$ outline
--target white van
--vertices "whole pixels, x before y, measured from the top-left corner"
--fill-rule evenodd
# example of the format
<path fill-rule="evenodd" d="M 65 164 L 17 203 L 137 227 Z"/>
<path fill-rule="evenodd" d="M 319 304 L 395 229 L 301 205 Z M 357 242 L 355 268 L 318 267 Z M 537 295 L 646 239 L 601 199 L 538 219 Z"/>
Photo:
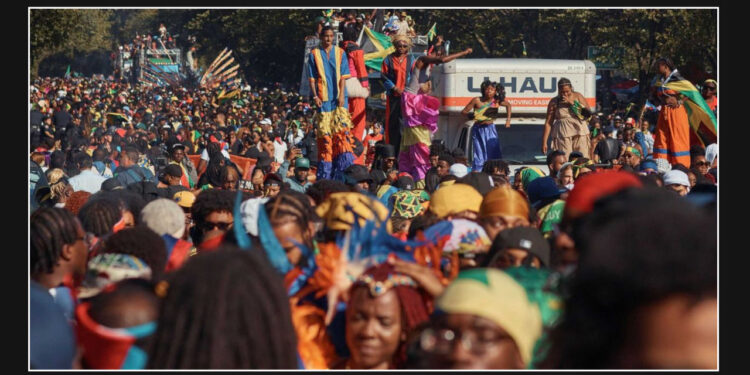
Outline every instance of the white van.
<path fill-rule="evenodd" d="M 594 63 L 588 60 L 518 59 L 496 58 L 498 59 L 458 59 L 439 66 L 433 70 L 433 89 L 432 94 L 440 99 L 441 103 L 437 132 L 433 135 L 433 142 L 440 140 L 450 149 L 462 148 L 471 162 L 473 158 L 473 149 L 470 136 L 473 121 L 460 113 L 473 97 L 481 96 L 480 85 L 485 80 L 494 81 L 505 85 L 506 99 L 512 106 L 511 128 L 505 129 L 505 116 L 495 120 L 501 147 L 503 159 L 510 163 L 512 173 L 518 168 L 531 165 L 536 166 L 548 173 L 545 156 L 541 151 L 541 144 L 547 107 L 550 99 L 557 95 L 557 83 L 560 78 L 570 79 L 574 90 L 583 94 L 590 109 L 594 112 L 596 105 L 596 69 Z M 504 107 L 500 107 L 500 113 L 505 113 Z"/>

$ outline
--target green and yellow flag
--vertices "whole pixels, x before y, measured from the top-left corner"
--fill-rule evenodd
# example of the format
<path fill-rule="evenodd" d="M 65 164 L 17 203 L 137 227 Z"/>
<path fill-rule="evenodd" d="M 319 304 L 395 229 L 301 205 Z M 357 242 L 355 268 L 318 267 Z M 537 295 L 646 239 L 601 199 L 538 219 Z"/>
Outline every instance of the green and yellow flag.
<path fill-rule="evenodd" d="M 381 71 L 381 66 L 383 58 L 395 51 L 395 49 L 392 44 L 390 38 L 384 34 L 373 31 L 366 27 L 364 27 L 364 33 L 361 44 L 364 53 L 365 65 L 369 68 Z"/>
<path fill-rule="evenodd" d="M 697 89 L 691 82 L 684 78 L 676 71 L 663 87 L 678 93 L 684 98 L 683 103 L 687 112 L 688 118 L 692 133 L 695 137 L 691 136 L 691 145 L 697 137 L 697 139 L 703 147 L 705 147 L 717 141 L 717 123 L 714 114 Z M 657 86 L 661 86 L 661 82 L 657 82 Z"/>
<path fill-rule="evenodd" d="M 433 24 L 433 25 L 426 34 L 428 38 L 428 42 L 432 42 L 432 41 L 436 36 L 437 35 L 436 30 L 436 23 Z"/>

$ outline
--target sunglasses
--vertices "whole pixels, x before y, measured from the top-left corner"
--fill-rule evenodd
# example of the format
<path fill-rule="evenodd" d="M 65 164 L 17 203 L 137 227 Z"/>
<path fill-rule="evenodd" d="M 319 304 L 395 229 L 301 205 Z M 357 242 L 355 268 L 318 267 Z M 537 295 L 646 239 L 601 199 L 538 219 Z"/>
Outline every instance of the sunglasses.
<path fill-rule="evenodd" d="M 714 86 L 704 86 L 705 89 L 716 90 L 716 87 Z"/>
<path fill-rule="evenodd" d="M 218 230 L 226 231 L 230 229 L 233 223 L 219 222 L 216 223 L 212 222 L 206 222 L 202 224 L 202 228 L 205 230 L 211 230 L 215 228 L 220 229 Z"/>
<path fill-rule="evenodd" d="M 702 161 L 704 162 L 697 162 L 693 164 L 698 167 L 704 166 L 708 166 L 711 164 L 706 161 Z"/>
<path fill-rule="evenodd" d="M 408 48 L 408 45 L 406 44 L 396 44 L 395 47 L 400 48 Z"/>

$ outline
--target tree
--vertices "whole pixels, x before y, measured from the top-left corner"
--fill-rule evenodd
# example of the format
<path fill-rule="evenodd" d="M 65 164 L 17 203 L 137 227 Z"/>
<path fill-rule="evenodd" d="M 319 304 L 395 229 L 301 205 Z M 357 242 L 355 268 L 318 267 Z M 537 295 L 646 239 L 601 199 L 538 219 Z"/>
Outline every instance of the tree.
<path fill-rule="evenodd" d="M 72 59 L 77 54 L 91 52 L 100 49 L 112 49 L 113 43 L 110 32 L 111 21 L 110 23 L 111 10 L 87 9 L 31 9 L 31 16 L 30 34 L 31 64 L 30 71 L 32 78 L 37 76 L 39 65 L 46 57 L 61 53 Z"/>

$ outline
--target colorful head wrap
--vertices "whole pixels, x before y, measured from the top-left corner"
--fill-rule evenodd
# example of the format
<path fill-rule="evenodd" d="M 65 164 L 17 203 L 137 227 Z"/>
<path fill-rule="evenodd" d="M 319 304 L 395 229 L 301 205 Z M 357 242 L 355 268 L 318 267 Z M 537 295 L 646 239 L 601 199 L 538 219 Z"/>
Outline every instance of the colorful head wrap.
<path fill-rule="evenodd" d="M 544 172 L 539 169 L 540 168 L 534 167 L 527 167 L 522 170 L 520 177 L 522 181 L 522 185 L 524 190 L 525 190 L 530 182 L 537 178 L 545 176 Z"/>
<path fill-rule="evenodd" d="M 431 201 L 429 210 L 439 218 L 443 218 L 449 215 L 467 211 L 479 212 L 482 201 L 482 196 L 476 189 L 469 185 L 460 183 L 457 183 L 449 186 L 441 186 L 433 195 Z"/>
<path fill-rule="evenodd" d="M 505 185 L 489 192 L 484 198 L 481 205 L 479 215 L 482 218 L 501 215 L 510 215 L 524 218 L 528 218 L 529 210 L 529 205 L 526 199 L 517 191 Z"/>
<path fill-rule="evenodd" d="M 152 271 L 148 265 L 140 259 L 131 255 L 115 253 L 98 254 L 88 262 L 87 271 L 79 291 L 79 298 L 88 298 L 97 294 L 110 285 L 125 279 L 134 278 L 140 278 L 151 279 Z"/>
<path fill-rule="evenodd" d="M 638 156 L 639 158 L 642 157 L 642 156 L 640 152 L 637 148 L 629 146 L 625 148 L 623 153 L 626 152 L 630 152 L 630 153 Z"/>
<path fill-rule="evenodd" d="M 439 222 L 426 229 L 424 233 L 425 238 L 436 243 L 443 243 L 442 253 L 458 252 L 459 254 L 468 253 L 486 252 L 489 248 L 492 242 L 489 238 L 484 229 L 478 223 L 465 219 L 454 219 Z"/>
<path fill-rule="evenodd" d="M 595 171 L 596 169 L 594 161 L 587 158 L 578 158 L 573 161 L 573 167 L 574 179 L 577 179 L 582 169 L 585 168 Z"/>
<path fill-rule="evenodd" d="M 525 364 L 531 364 L 535 344 L 542 333 L 542 319 L 539 306 L 531 301 L 525 289 L 507 273 L 496 269 L 484 269 L 463 270 L 458 276 L 446 289 L 436 302 L 436 313 L 455 314 L 469 314 L 490 320 L 505 330 L 514 340 Z"/>
<path fill-rule="evenodd" d="M 382 203 L 363 194 L 354 192 L 342 192 L 331 194 L 324 202 L 317 206 L 316 213 L 325 220 L 326 226 L 329 230 L 349 230 L 354 222 L 356 213 L 360 226 L 364 226 L 367 220 L 376 218 L 379 220 L 385 220 L 388 216 L 388 210 Z"/>
<path fill-rule="evenodd" d="M 429 204 L 430 198 L 429 194 L 424 190 L 402 190 L 393 194 L 390 199 L 394 217 L 400 217 L 408 219 L 412 219 L 425 211 Z"/>

